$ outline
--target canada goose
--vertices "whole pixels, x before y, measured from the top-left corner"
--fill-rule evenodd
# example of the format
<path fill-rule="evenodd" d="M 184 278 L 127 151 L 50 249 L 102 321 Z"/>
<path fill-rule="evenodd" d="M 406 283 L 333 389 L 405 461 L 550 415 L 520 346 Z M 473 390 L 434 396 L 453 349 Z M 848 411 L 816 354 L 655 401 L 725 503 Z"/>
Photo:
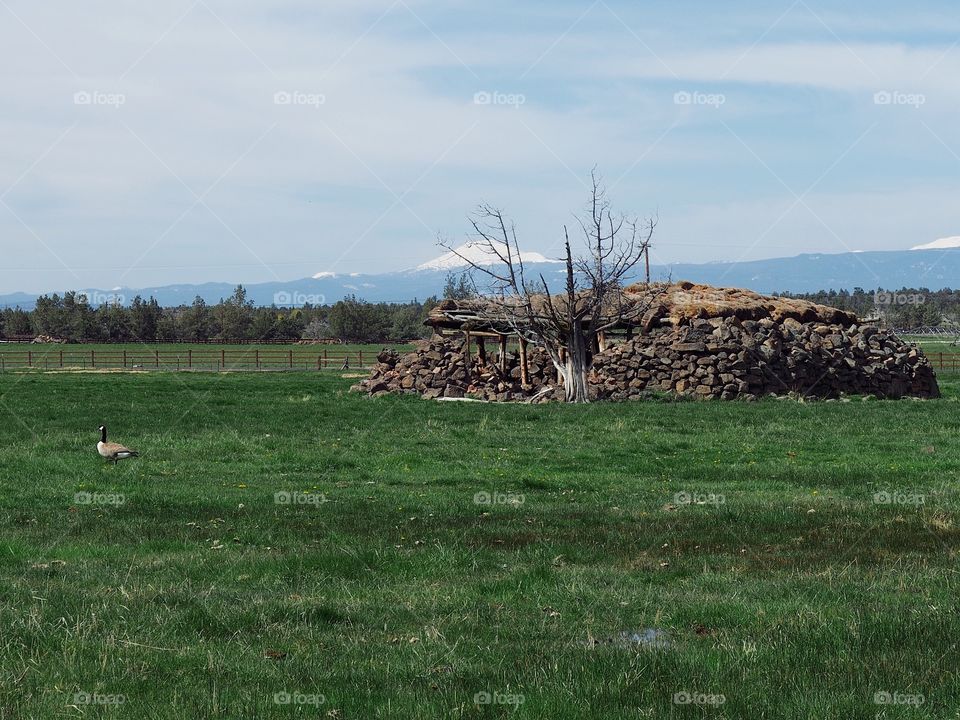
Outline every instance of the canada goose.
<path fill-rule="evenodd" d="M 111 443 L 107 442 L 107 429 L 105 425 L 102 425 L 98 428 L 101 434 L 101 439 L 97 444 L 97 449 L 100 456 L 112 461 L 115 465 L 121 459 L 125 459 L 133 457 L 138 457 L 139 453 L 117 443 Z"/>

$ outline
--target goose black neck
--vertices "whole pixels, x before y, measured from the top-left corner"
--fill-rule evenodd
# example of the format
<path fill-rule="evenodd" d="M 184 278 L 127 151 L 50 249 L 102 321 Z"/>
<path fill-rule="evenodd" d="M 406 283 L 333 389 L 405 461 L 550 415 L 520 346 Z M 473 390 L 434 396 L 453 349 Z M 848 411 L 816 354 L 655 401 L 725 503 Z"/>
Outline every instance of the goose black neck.
<path fill-rule="evenodd" d="M 107 430 L 105 426 L 101 428 L 101 441 L 105 443 L 107 440 Z"/>

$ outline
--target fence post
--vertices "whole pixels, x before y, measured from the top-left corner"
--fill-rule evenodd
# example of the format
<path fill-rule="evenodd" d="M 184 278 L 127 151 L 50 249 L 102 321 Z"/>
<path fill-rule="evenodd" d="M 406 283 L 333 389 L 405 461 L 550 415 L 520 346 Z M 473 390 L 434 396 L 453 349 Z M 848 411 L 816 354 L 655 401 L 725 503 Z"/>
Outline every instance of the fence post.
<path fill-rule="evenodd" d="M 326 367 L 328 364 L 328 352 L 326 348 L 324 348 L 323 353 L 323 367 Z"/>
<path fill-rule="evenodd" d="M 63 362 L 63 352 L 62 348 L 59 352 L 59 362 L 60 368 L 63 368 L 64 363 Z"/>
<path fill-rule="evenodd" d="M 260 368 L 259 348 L 255 349 L 255 365 L 256 369 L 260 370 Z"/>
<path fill-rule="evenodd" d="M 192 368 L 192 349 L 188 349 L 188 368 Z"/>
<path fill-rule="evenodd" d="M 91 359 L 91 368 L 95 368 L 96 367 L 95 362 L 95 351 L 91 349 L 90 353 Z"/>
<path fill-rule="evenodd" d="M 127 352 L 125 349 L 123 350 L 122 359 L 124 369 L 126 369 L 127 365 Z"/>
<path fill-rule="evenodd" d="M 363 367 L 363 351 L 359 349 L 358 354 L 358 367 Z"/>
<path fill-rule="evenodd" d="M 289 351 L 288 349 L 289 365 L 290 369 L 294 368 L 293 367 L 293 353 L 291 348 Z"/>
<path fill-rule="evenodd" d="M 28 350 L 28 367 L 32 367 L 32 351 Z"/>
<path fill-rule="evenodd" d="M 155 368 L 159 368 L 160 365 L 159 360 L 159 351 L 155 349 Z"/>
<path fill-rule="evenodd" d="M 224 371 L 226 367 L 225 356 L 225 351 L 222 347 L 221 352 L 221 367 L 222 367 Z"/>

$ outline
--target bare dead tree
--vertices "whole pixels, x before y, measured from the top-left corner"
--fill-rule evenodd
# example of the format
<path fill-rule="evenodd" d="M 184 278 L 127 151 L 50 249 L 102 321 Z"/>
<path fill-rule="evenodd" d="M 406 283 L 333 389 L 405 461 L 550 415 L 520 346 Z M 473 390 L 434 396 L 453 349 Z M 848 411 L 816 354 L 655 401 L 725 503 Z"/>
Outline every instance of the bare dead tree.
<path fill-rule="evenodd" d="M 470 219 L 472 229 L 470 245 L 486 256 L 485 261 L 463 255 L 451 242 L 441 239 L 440 244 L 466 262 L 477 275 L 486 280 L 486 288 L 474 283 L 483 300 L 481 315 L 484 322 L 497 327 L 504 327 L 525 340 L 545 349 L 563 381 L 567 402 L 589 402 L 588 385 L 592 340 L 597 334 L 641 316 L 650 305 L 651 292 L 646 302 L 623 295 L 624 282 L 648 251 L 656 225 L 656 218 L 641 220 L 614 213 L 595 171 L 587 215 L 576 219 L 586 247 L 582 255 L 574 256 L 567 226 L 563 227 L 564 241 L 565 282 L 562 292 L 554 294 L 542 273 L 529 278 L 521 254 L 515 226 L 498 208 L 482 203 Z M 476 321 L 476 309 L 469 316 Z"/>

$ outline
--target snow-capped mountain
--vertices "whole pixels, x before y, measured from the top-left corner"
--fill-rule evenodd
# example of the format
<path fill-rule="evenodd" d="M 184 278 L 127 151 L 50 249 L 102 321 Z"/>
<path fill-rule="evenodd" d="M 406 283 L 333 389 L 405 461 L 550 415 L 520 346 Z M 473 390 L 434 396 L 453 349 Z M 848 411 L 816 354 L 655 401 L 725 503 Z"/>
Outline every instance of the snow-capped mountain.
<path fill-rule="evenodd" d="M 507 248 L 504 243 L 495 243 L 496 252 L 485 243 L 477 242 L 468 242 L 431 260 L 416 266 L 415 271 L 446 271 L 467 268 L 472 264 L 481 265 L 497 265 L 501 263 L 497 253 L 502 253 L 505 257 Z M 552 260 L 539 253 L 520 250 L 520 260 L 526 264 L 561 262 L 558 260 Z"/>
<path fill-rule="evenodd" d="M 729 263 L 720 262 L 653 265 L 650 276 L 655 280 L 687 280 L 725 287 L 739 287 L 767 293 L 780 291 L 807 292 L 827 289 L 880 288 L 893 290 L 905 287 L 960 288 L 960 237 L 940 239 L 911 250 L 852 252 L 835 254 L 815 253 L 791 257 Z M 441 293 L 450 273 L 466 270 L 467 263 L 452 253 L 446 253 L 413 269 L 377 274 L 318 272 L 316 276 L 289 281 L 245 284 L 248 299 L 259 305 L 295 306 L 333 303 L 347 295 L 355 295 L 368 301 L 405 302 L 416 298 L 422 300 Z M 189 305 L 198 294 L 209 304 L 232 295 L 234 283 L 217 283 L 172 285 L 157 287 L 81 291 L 97 302 L 118 302 L 128 305 L 136 295 L 155 298 L 163 306 Z M 530 276 L 542 274 L 558 290 L 563 284 L 563 264 L 537 253 L 524 252 L 522 256 Z M 0 296 L 0 308 L 18 306 L 28 310 L 34 306 L 37 294 L 14 293 Z M 479 262 L 489 260 L 488 256 L 467 254 L 481 252 L 478 248 L 461 246 L 457 251 Z M 51 288 L 48 293 L 63 293 L 65 288 Z"/>
<path fill-rule="evenodd" d="M 928 243 L 912 247 L 911 250 L 932 250 L 941 249 L 960 248 L 960 236 L 952 236 L 950 237 L 942 238 Z"/>

